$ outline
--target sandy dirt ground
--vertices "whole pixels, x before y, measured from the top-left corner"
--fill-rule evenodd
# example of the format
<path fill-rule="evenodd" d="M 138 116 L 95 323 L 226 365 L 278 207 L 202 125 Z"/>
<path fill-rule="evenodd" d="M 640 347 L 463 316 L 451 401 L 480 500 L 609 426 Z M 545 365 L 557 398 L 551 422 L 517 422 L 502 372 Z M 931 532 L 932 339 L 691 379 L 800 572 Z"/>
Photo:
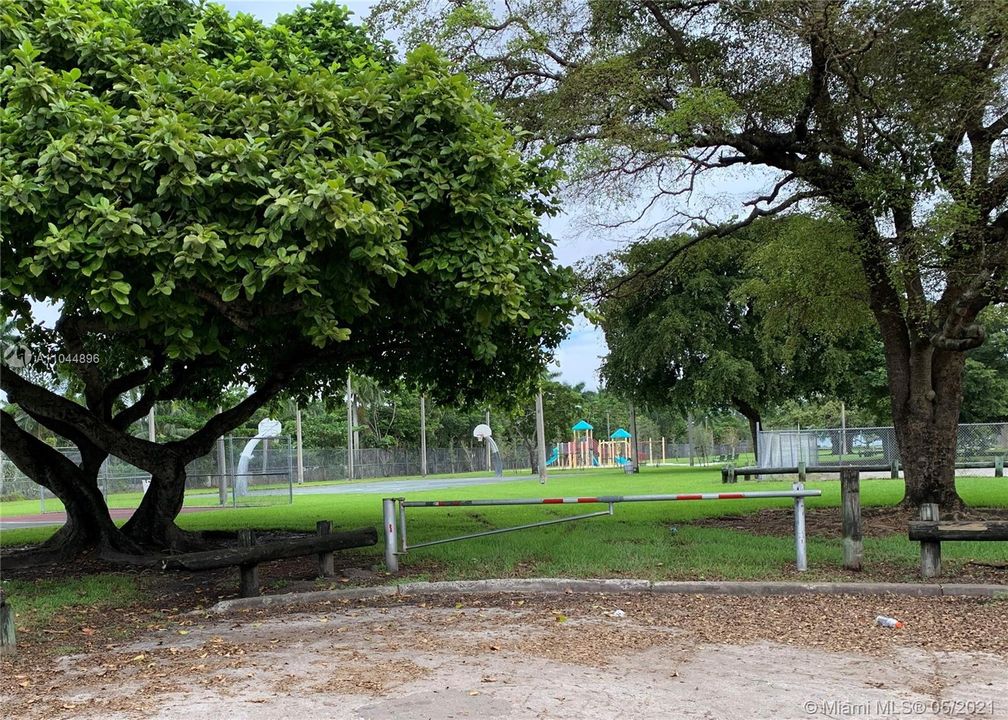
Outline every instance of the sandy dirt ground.
<path fill-rule="evenodd" d="M 53 659 L 47 671 L 10 676 L 0 692 L 0 716 L 14 718 L 108 718 L 397 720 L 493 718 L 666 718 L 961 717 L 1008 718 L 1008 601 L 932 598 L 813 596 L 789 597 L 567 595 L 397 597 L 179 617 L 121 645 Z M 898 631 L 874 626 L 876 614 L 896 615 L 907 624 Z"/>

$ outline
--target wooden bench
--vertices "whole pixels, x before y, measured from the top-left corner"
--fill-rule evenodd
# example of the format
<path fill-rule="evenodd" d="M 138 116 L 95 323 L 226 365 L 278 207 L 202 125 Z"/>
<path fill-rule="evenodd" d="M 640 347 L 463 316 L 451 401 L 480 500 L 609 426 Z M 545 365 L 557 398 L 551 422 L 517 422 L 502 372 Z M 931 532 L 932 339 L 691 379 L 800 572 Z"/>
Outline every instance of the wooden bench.
<path fill-rule="evenodd" d="M 921 572 L 923 577 L 928 578 L 939 575 L 941 571 L 941 541 L 1008 541 L 1008 521 L 940 521 L 938 504 L 923 504 L 920 509 L 920 520 L 909 522 L 909 540 L 920 542 L 921 552 Z"/>
<path fill-rule="evenodd" d="M 318 556 L 320 575 L 329 577 L 334 574 L 334 552 L 338 550 L 377 545 L 377 532 L 374 527 L 364 528 L 332 534 L 330 521 L 318 521 L 316 535 L 261 544 L 256 544 L 252 531 L 246 529 L 239 532 L 240 547 L 180 554 L 162 559 L 162 569 L 197 571 L 217 569 L 237 566 L 240 571 L 240 597 L 252 597 L 260 594 L 258 571 L 258 565 L 266 561 L 291 558 L 314 554 Z"/>

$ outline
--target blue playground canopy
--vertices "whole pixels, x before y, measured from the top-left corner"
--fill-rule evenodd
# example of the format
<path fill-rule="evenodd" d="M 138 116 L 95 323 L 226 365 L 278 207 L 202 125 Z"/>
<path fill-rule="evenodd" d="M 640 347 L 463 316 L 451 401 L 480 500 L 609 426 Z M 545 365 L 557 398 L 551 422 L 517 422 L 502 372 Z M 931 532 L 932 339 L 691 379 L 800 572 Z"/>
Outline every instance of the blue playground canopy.
<path fill-rule="evenodd" d="M 629 439 L 632 437 L 630 433 L 621 427 L 619 428 L 610 435 L 610 439 Z"/>
<path fill-rule="evenodd" d="M 592 430 L 593 426 L 588 423 L 584 420 L 582 420 L 570 428 L 574 431 L 583 431 Z"/>

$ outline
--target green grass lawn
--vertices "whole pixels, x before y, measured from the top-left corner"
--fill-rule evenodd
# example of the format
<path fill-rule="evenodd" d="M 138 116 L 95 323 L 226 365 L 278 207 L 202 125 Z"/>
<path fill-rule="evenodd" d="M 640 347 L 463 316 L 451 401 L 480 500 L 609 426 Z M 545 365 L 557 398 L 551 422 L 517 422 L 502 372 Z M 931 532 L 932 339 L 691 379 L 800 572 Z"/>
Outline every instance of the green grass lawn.
<path fill-rule="evenodd" d="M 690 526 L 690 521 L 701 517 L 752 512 L 765 507 L 792 507 L 789 499 L 628 503 L 616 504 L 615 515 L 414 550 L 400 559 L 401 570 L 410 577 L 463 578 L 522 576 L 629 576 L 647 578 L 764 578 L 793 576 L 794 551 L 793 538 L 756 535 L 729 529 Z M 716 468 L 665 467 L 644 469 L 634 477 L 613 469 L 553 473 L 545 487 L 527 476 L 507 483 L 408 494 L 409 499 L 466 499 L 618 494 L 675 493 L 696 491 L 789 489 L 790 482 L 741 483 L 725 487 Z M 179 525 L 190 530 L 239 528 L 312 530 L 318 519 L 331 519 L 338 528 L 381 525 L 381 494 L 296 495 L 292 505 L 232 509 L 180 515 Z M 413 543 L 604 509 L 603 505 L 535 506 L 460 508 L 409 508 L 408 540 Z M 881 568 L 903 580 L 917 577 L 918 545 L 900 536 L 865 539 L 865 560 L 868 568 Z M 960 493 L 970 505 L 1008 507 L 1008 479 L 964 476 L 956 482 Z M 842 576 L 840 539 L 808 538 L 809 580 Z M 971 559 L 981 561 L 1003 560 L 1007 552 L 1003 543 L 949 542 L 942 546 L 948 569 Z M 903 497 L 902 480 L 864 479 L 861 484 L 863 506 L 894 505 Z M 839 483 L 835 480 L 812 480 L 806 487 L 821 489 L 824 496 L 807 500 L 807 507 L 839 507 Z M 11 546 L 42 541 L 53 529 L 42 529 L 4 531 L 0 544 Z M 381 564 L 382 542 L 362 552 L 366 560 Z M 4 503 L 3 515 L 12 514 Z"/>

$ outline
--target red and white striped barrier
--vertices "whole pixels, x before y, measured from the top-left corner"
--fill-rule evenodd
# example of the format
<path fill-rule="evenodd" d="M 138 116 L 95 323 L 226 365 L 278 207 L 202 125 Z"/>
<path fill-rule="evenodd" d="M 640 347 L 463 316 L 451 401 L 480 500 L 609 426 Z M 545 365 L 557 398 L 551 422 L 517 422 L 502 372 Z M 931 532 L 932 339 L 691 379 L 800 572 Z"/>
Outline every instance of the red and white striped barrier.
<path fill-rule="evenodd" d="M 408 549 L 434 545 L 571 521 L 613 514 L 613 504 L 627 502 L 654 502 L 787 498 L 794 499 L 795 520 L 796 564 L 799 571 L 807 570 L 804 506 L 804 498 L 821 496 L 821 490 L 806 490 L 802 483 L 795 483 L 790 490 L 717 493 L 695 493 L 538 498 L 521 498 L 409 501 L 404 498 L 383 498 L 383 520 L 385 536 L 385 556 L 388 569 L 392 572 L 398 571 L 398 555 L 406 553 Z M 608 510 L 498 529 L 409 545 L 406 540 L 406 508 L 468 507 L 530 505 L 553 505 L 557 504 L 607 504 Z"/>

